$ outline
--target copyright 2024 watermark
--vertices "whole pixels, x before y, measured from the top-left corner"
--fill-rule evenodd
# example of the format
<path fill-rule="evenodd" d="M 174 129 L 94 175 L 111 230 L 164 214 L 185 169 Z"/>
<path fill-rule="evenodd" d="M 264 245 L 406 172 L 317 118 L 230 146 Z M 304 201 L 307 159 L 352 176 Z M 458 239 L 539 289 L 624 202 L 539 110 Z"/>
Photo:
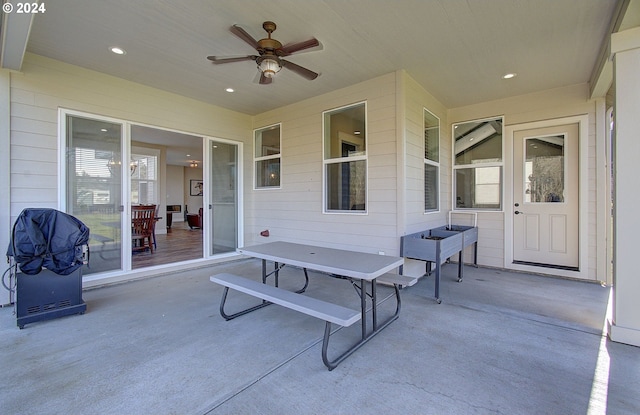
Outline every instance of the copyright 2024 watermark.
<path fill-rule="evenodd" d="M 21 14 L 37 14 L 46 12 L 46 8 L 45 3 L 33 2 L 4 2 L 2 5 L 2 11 L 8 14 L 12 13 Z"/>

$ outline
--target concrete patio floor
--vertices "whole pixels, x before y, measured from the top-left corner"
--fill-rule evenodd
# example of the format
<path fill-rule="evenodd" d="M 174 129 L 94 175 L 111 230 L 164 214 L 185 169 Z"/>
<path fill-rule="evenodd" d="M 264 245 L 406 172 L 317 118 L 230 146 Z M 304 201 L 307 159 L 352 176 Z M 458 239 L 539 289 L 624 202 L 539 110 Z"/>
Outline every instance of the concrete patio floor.
<path fill-rule="evenodd" d="M 602 333 L 610 290 L 597 284 L 466 266 L 464 282 L 455 283 L 456 265 L 444 266 L 441 287 L 442 305 L 433 300 L 434 277 L 422 278 L 415 286 L 403 289 L 401 317 L 330 372 L 321 361 L 323 321 L 273 305 L 230 321 L 224 321 L 218 311 L 222 288 L 209 281 L 209 276 L 222 271 L 260 278 L 260 261 L 246 259 L 204 268 L 84 291 L 87 313 L 28 325 L 18 330 L 12 307 L 0 308 L 0 368 L 0 414 L 445 414 L 640 414 L 640 348 L 609 341 Z M 312 272 L 308 294 L 357 308 L 358 296 L 348 282 Z M 337 350 L 360 332 L 359 323 L 335 333 L 329 350 Z M 286 268 L 281 273 L 281 285 L 299 286 L 302 282 L 300 269 Z M 228 306 L 239 308 L 256 302 L 254 298 L 231 292 Z M 393 311 L 392 300 L 382 305 L 383 314 Z M 378 295 L 391 291 L 385 286 Z"/>

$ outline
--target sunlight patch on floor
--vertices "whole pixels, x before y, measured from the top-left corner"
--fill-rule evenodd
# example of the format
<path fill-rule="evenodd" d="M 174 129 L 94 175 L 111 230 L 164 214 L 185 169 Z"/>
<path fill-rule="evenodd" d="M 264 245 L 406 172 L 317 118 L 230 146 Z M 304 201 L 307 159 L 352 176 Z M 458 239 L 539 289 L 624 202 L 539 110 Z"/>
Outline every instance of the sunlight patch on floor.
<path fill-rule="evenodd" d="M 611 287 L 608 301 L 606 314 L 604 319 L 600 344 L 593 380 L 592 388 L 589 401 L 587 415 L 607 415 L 607 410 L 608 387 L 609 381 L 610 357 L 607 349 L 608 331 L 608 323 L 610 319 L 612 311 L 612 296 L 613 290 Z"/>

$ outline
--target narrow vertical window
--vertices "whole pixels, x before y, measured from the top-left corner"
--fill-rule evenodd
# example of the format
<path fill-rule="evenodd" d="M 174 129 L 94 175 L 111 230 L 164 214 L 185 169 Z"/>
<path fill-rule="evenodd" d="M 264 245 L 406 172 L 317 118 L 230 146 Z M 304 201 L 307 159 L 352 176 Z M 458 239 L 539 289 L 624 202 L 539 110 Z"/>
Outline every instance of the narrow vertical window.
<path fill-rule="evenodd" d="M 366 212 L 367 167 L 366 113 L 366 102 L 327 111 L 323 113 L 324 171 L 324 212 L 338 212 L 361 213 Z"/>
<path fill-rule="evenodd" d="M 424 208 L 425 212 L 439 211 L 439 175 L 440 171 L 439 154 L 440 128 L 440 120 L 428 110 L 424 109 Z"/>
<path fill-rule="evenodd" d="M 281 185 L 281 124 L 277 124 L 254 130 L 254 157 L 255 179 L 255 189 L 270 188 L 279 188 Z"/>

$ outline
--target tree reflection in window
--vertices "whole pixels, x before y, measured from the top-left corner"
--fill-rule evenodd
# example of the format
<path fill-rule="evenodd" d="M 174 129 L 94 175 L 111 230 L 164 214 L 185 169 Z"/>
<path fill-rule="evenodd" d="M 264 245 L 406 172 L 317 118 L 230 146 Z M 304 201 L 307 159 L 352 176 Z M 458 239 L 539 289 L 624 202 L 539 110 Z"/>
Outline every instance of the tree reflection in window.
<path fill-rule="evenodd" d="M 529 138 L 525 139 L 526 154 L 524 179 L 525 181 L 525 202 L 534 203 L 564 202 L 564 135 L 552 136 Z"/>

